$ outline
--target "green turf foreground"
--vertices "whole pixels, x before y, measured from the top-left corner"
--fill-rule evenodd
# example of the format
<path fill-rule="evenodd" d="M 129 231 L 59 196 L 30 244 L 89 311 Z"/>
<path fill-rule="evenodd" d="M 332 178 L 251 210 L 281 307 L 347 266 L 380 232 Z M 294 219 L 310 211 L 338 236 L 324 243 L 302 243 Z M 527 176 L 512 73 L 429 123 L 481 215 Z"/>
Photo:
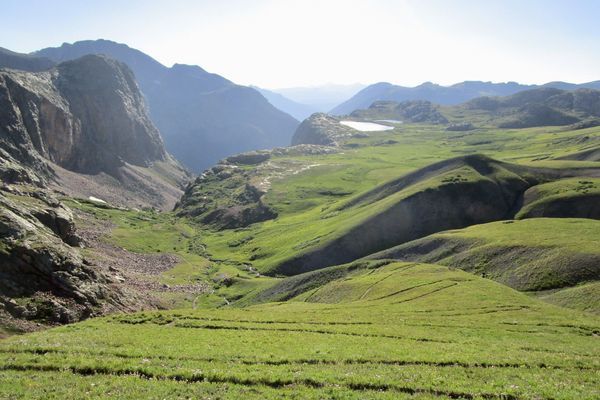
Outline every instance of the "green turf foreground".
<path fill-rule="evenodd" d="M 272 303 L 240 309 L 204 310 L 179 310 L 110 316 L 27 335 L 12 337 L 0 343 L 0 398 L 15 399 L 43 398 L 66 399 L 84 398 L 153 399 L 174 398 L 239 399 L 307 398 L 316 399 L 480 398 L 485 399 L 597 399 L 600 393 L 600 320 L 594 316 L 549 305 L 499 284 L 458 270 L 432 264 L 371 262 L 352 268 L 346 276 L 299 295 L 285 303 Z"/>

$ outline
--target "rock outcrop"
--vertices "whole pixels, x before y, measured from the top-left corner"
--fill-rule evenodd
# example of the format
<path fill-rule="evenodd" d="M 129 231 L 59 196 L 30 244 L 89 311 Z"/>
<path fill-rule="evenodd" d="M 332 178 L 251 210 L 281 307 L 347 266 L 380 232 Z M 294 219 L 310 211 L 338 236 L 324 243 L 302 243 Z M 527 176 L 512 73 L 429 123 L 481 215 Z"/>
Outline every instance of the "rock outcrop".
<path fill-rule="evenodd" d="M 204 171 L 187 189 L 175 208 L 178 215 L 193 218 L 198 221 L 222 229 L 245 227 L 251 224 L 276 218 L 278 213 L 266 200 L 265 196 L 270 188 L 273 181 L 316 166 L 305 161 L 288 159 L 291 157 L 311 156 L 334 153 L 340 150 L 335 147 L 303 144 L 295 146 L 243 153 L 228 157 L 209 170 Z"/>
<path fill-rule="evenodd" d="M 29 320 L 49 324 L 73 322 L 110 311 L 133 309 L 142 302 L 119 289 L 110 275 L 93 267 L 90 262 L 84 259 L 76 246 L 81 242 L 76 232 L 71 212 L 47 191 L 17 189 L 13 187 L 4 187 L 4 191 L 0 191 L 0 291 L 0 312 L 17 320 Z"/>
<path fill-rule="evenodd" d="M 247 226 L 254 223 L 276 218 L 278 214 L 266 204 L 263 197 L 267 193 L 252 181 L 253 171 L 240 168 L 233 163 L 220 164 L 206 171 L 193 182 L 186 190 L 180 202 L 176 205 L 175 210 L 179 216 L 191 217 L 203 223 L 213 225 L 221 229 L 227 229 Z M 238 156 L 242 164 L 247 160 Z"/>
<path fill-rule="evenodd" d="M 344 139 L 350 138 L 357 134 L 356 130 L 340 124 L 340 119 L 324 113 L 315 113 L 301 123 L 292 137 L 291 145 L 307 144 L 331 146 L 338 146 L 340 141 Z"/>

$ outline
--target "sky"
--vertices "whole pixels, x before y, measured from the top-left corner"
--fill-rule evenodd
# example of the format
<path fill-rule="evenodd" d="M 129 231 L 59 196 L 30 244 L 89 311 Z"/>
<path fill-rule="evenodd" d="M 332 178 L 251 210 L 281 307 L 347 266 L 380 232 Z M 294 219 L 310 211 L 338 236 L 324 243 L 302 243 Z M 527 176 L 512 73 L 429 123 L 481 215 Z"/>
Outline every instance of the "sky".
<path fill-rule="evenodd" d="M 241 84 L 272 88 L 321 85 L 327 83 L 347 84 L 360 82 L 366 84 L 384 81 L 411 87 L 426 81 L 447 85 L 467 80 L 479 80 L 499 82 L 514 81 L 530 84 L 561 80 L 577 83 L 600 80 L 600 0 L 368 0 L 363 1 L 345 0 L 213 0 L 103 0 L 1 0 L 0 46 L 21 53 L 81 40 L 104 38 L 127 44 L 148 54 L 167 66 L 177 63 L 194 64 Z"/>

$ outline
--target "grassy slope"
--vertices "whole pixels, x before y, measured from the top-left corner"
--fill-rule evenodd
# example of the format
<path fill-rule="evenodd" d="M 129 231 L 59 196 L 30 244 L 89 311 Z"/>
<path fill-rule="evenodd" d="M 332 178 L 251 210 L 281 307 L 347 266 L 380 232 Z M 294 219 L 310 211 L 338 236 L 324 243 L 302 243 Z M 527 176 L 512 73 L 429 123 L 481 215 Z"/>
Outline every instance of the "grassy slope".
<path fill-rule="evenodd" d="M 598 319 L 542 303 L 494 282 L 460 271 L 434 265 L 406 263 L 393 263 L 377 268 L 357 268 L 344 278 L 336 280 L 285 303 L 274 303 L 242 309 L 155 312 L 107 317 L 6 340 L 0 344 L 0 396 L 73 398 L 80 397 L 156 398 L 175 397 L 280 398 L 287 395 L 302 398 L 426 398 L 519 398 L 592 399 L 598 392 L 599 351 L 596 345 L 600 324 Z"/>
<path fill-rule="evenodd" d="M 598 167 L 597 162 L 551 161 L 552 158 L 578 151 L 600 137 L 600 128 L 566 132 L 558 128 L 537 128 L 521 130 L 479 130 L 472 132 L 444 132 L 439 127 L 417 126 L 407 125 L 388 132 L 372 134 L 370 138 L 352 139 L 352 143 L 365 147 L 346 148 L 340 153 L 325 156 L 295 157 L 296 161 L 315 166 L 304 172 L 272 180 L 272 187 L 265 199 L 280 214 L 276 220 L 255 224 L 247 228 L 218 232 L 206 232 L 204 239 L 211 253 L 217 258 L 227 258 L 242 262 L 248 262 L 261 271 L 268 271 L 276 264 L 310 247 L 326 241 L 331 234 L 348 229 L 363 218 L 379 210 L 374 208 L 361 214 L 352 209 L 347 212 L 337 212 L 338 207 L 351 198 L 391 179 L 437 161 L 460 155 L 482 153 L 503 160 L 537 166 L 564 168 Z M 378 145 L 389 140 L 397 142 L 390 145 Z M 589 139 L 582 142 L 583 136 Z"/>
<path fill-rule="evenodd" d="M 546 302 L 560 306 L 582 310 L 597 314 L 600 314 L 600 281 L 593 281 L 595 282 L 585 283 L 569 288 L 553 291 L 549 291 L 546 293 L 539 293 L 538 297 Z"/>
<path fill-rule="evenodd" d="M 219 281 L 228 276 L 239 281 L 248 281 L 259 287 L 262 283 L 245 265 L 225 262 L 211 262 L 206 253 L 201 231 L 186 219 L 178 218 L 171 213 L 159 213 L 148 211 L 140 211 L 102 207 L 86 201 L 65 200 L 66 204 L 92 214 L 99 220 L 111 222 L 114 226 L 110 233 L 103 240 L 130 251 L 140 253 L 167 253 L 176 255 L 181 261 L 171 269 L 158 276 L 148 276 L 139 278 L 151 280 L 170 285 L 181 285 L 208 282 L 218 289 L 222 286 Z M 194 305 L 221 305 L 225 303 L 222 295 L 199 299 L 189 294 L 172 294 L 161 292 L 152 293 L 165 301 L 167 307 L 188 307 Z M 226 294 L 229 298 L 237 295 L 230 289 Z M 239 291 L 244 292 L 254 288 L 245 288 L 239 284 Z M 86 257 L 94 257 L 93 253 L 88 252 Z"/>
<path fill-rule="evenodd" d="M 443 232 L 387 250 L 373 256 L 375 258 L 396 258 L 434 262 L 459 268 L 496 280 L 519 290 L 537 292 L 545 300 L 561 305 L 570 306 L 599 314 L 597 285 L 588 286 L 587 283 L 600 281 L 600 249 L 597 242 L 600 237 L 600 221 L 587 219 L 549 218 L 535 218 L 516 221 L 507 221 L 478 225 L 463 229 Z M 584 289 L 576 285 L 585 285 Z"/>
<path fill-rule="evenodd" d="M 600 178 L 571 178 L 543 184 L 530 189 L 525 195 L 526 200 L 528 200 L 521 210 L 517 213 L 516 218 L 536 217 L 544 213 L 549 216 L 555 213 L 558 215 L 566 216 L 572 213 L 578 213 L 585 217 L 596 218 L 600 216 Z"/>

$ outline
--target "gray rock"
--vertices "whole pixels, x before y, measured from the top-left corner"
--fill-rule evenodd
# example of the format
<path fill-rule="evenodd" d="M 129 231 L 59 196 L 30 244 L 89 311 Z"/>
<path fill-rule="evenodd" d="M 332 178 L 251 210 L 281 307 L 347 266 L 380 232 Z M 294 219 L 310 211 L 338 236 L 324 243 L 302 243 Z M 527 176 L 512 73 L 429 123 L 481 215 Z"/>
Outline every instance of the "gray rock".
<path fill-rule="evenodd" d="M 43 164 L 42 159 L 47 159 L 69 170 L 88 173 L 106 172 L 114 175 L 117 168 L 125 162 L 147 167 L 152 161 L 167 161 L 167 155 L 158 131 L 147 117 L 145 105 L 131 71 L 123 64 L 102 56 L 87 56 L 80 59 L 63 63 L 50 71 L 35 73 L 5 70 L 0 72 L 0 142 L 0 148 L 18 162 L 45 176 L 51 175 L 49 168 Z"/>
<path fill-rule="evenodd" d="M 85 263 L 78 250 L 71 246 L 77 237 L 71 211 L 60 203 L 53 205 L 53 197 L 47 193 L 27 198 L 27 193 L 23 193 L 24 201 L 18 201 L 0 193 L 0 258 L 2 262 L 0 268 L 0 303 L 15 318 L 37 320 L 49 323 L 67 323 L 103 313 L 105 304 L 128 304 L 127 295 L 115 287 L 113 279 L 93 266 Z M 48 202 L 40 201 L 44 197 Z"/>
<path fill-rule="evenodd" d="M 354 129 L 341 125 L 338 118 L 322 113 L 315 113 L 301 123 L 292 137 L 292 145 L 306 144 L 332 146 L 338 146 L 340 140 L 353 137 L 356 133 Z"/>

